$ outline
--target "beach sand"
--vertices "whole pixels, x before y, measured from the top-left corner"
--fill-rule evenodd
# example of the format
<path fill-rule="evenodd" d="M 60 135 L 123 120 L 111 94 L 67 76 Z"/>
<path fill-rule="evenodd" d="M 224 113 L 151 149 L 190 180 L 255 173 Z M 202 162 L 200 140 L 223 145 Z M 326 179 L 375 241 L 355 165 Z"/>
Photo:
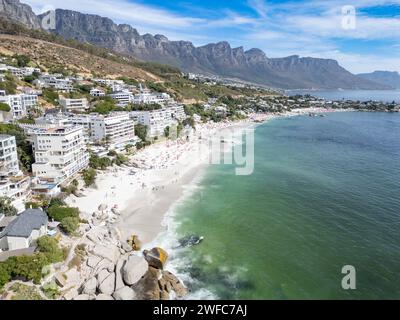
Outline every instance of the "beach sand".
<path fill-rule="evenodd" d="M 200 177 L 209 163 L 210 157 L 209 139 L 220 135 L 216 134 L 225 128 L 234 129 L 236 133 L 249 126 L 252 122 L 244 121 L 245 122 L 210 124 L 199 125 L 195 132 L 188 141 L 184 139 L 173 141 L 164 141 L 150 146 L 131 157 L 130 161 L 137 164 L 140 168 L 128 167 L 114 167 L 105 171 L 99 171 L 96 181 L 95 186 L 84 189 L 82 197 L 69 196 L 66 200 L 67 204 L 79 208 L 83 219 L 89 220 L 93 214 L 99 214 L 99 206 L 107 207 L 106 211 L 112 216 L 111 209 L 115 208 L 121 213 L 114 225 L 121 233 L 122 239 L 127 239 L 133 235 L 137 235 L 143 244 L 151 243 L 165 227 L 162 223 L 164 216 L 172 205 L 182 197 L 185 188 L 189 186 Z M 130 174 L 132 170 L 136 172 L 135 176 Z"/>
<path fill-rule="evenodd" d="M 127 167 L 115 167 L 103 172 L 99 171 L 95 186 L 84 189 L 82 197 L 69 196 L 66 200 L 67 204 L 80 209 L 82 218 L 89 220 L 93 214 L 99 214 L 99 206 L 107 207 L 107 212 L 112 216 L 111 208 L 116 208 L 120 214 L 113 225 L 121 232 L 121 238 L 125 240 L 136 234 L 144 245 L 151 243 L 167 227 L 162 224 L 165 215 L 175 202 L 182 198 L 185 189 L 198 179 L 210 163 L 210 152 L 209 141 L 215 137 L 219 139 L 221 130 L 232 130 L 234 139 L 241 135 L 241 131 L 255 126 L 254 122 L 267 121 L 280 116 L 294 116 L 311 111 L 307 109 L 281 115 L 257 115 L 248 120 L 236 122 L 216 123 L 210 123 L 198 125 L 195 132 L 188 141 L 183 139 L 173 141 L 169 140 L 154 144 L 132 156 L 129 161 L 137 164 L 139 168 Z M 130 174 L 133 169 L 137 173 L 134 175 Z"/>

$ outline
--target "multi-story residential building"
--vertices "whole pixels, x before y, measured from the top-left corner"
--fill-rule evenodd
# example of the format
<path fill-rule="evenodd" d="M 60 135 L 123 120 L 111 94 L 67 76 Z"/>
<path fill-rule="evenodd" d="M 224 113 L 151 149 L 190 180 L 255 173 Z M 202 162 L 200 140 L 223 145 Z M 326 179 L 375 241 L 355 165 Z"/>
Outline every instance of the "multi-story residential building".
<path fill-rule="evenodd" d="M 134 96 L 133 99 L 133 103 L 138 104 L 165 104 L 171 102 L 172 102 L 172 100 L 169 94 L 165 93 L 156 93 L 144 92 L 144 91 L 139 94 Z"/>
<path fill-rule="evenodd" d="M 48 88 L 52 88 L 56 90 L 65 92 L 69 92 L 73 90 L 73 85 L 71 80 L 67 78 L 65 78 L 61 75 L 56 74 L 52 75 L 47 74 L 39 76 L 39 79 L 38 79 L 33 82 L 41 87 Z"/>
<path fill-rule="evenodd" d="M 21 79 L 27 76 L 29 76 L 36 72 L 40 74 L 41 70 L 38 68 L 26 67 L 22 68 L 18 68 L 10 66 L 5 66 L 6 70 L 7 71 L 8 71 L 13 75 Z"/>
<path fill-rule="evenodd" d="M 62 107 L 64 111 L 85 111 L 90 107 L 86 98 L 76 99 L 70 99 L 62 97 L 59 101 L 60 106 Z"/>
<path fill-rule="evenodd" d="M 111 87 L 117 85 L 123 86 L 124 85 L 124 81 L 123 80 L 105 79 L 92 79 L 92 81 L 101 85 Z"/>
<path fill-rule="evenodd" d="M 93 88 L 92 90 L 91 88 L 90 94 L 91 96 L 96 97 L 103 97 L 105 96 L 105 92 L 103 90 L 95 88 Z"/>
<path fill-rule="evenodd" d="M 38 96 L 36 95 L 24 94 L 19 94 L 15 95 L 0 95 L 0 102 L 8 104 L 10 106 L 11 110 L 10 112 L 12 113 L 14 118 L 18 119 L 23 117 L 27 115 L 28 111 L 32 108 L 38 106 Z"/>
<path fill-rule="evenodd" d="M 33 147 L 35 162 L 32 166 L 33 175 L 41 180 L 59 184 L 72 177 L 77 173 L 87 167 L 89 162 L 89 155 L 87 151 L 82 127 L 69 126 L 55 127 L 46 127 L 30 126 L 28 130 L 29 137 L 33 143 Z"/>
<path fill-rule="evenodd" d="M 134 123 L 129 117 L 129 113 L 123 112 L 117 112 L 106 115 L 92 115 L 91 120 L 91 139 L 96 142 L 100 142 L 102 141 L 117 149 L 131 143 L 133 144 L 137 142 L 137 137 L 135 136 Z"/>
<path fill-rule="evenodd" d="M 130 103 L 134 101 L 134 98 L 131 92 L 125 91 L 119 91 L 121 92 L 116 92 L 108 95 L 110 96 L 110 97 L 117 101 L 117 105 L 121 107 L 125 107 L 126 106 Z"/>
<path fill-rule="evenodd" d="M 7 135 L 0 135 L 0 176 L 4 177 L 13 176 L 17 175 L 20 171 L 19 167 L 16 141 L 15 136 Z"/>
<path fill-rule="evenodd" d="M 29 177 L 23 176 L 22 172 L 20 171 L 18 159 L 16 140 L 14 136 L 6 135 L 0 135 L 0 195 L 10 198 L 13 205 L 21 213 L 24 209 L 24 203 L 30 194 L 30 181 Z"/>
<path fill-rule="evenodd" d="M 156 109 L 158 110 L 144 111 L 134 111 L 130 113 L 131 118 L 137 123 L 144 125 L 148 127 L 148 133 L 150 137 L 160 136 L 164 134 L 164 129 L 168 126 L 170 126 L 176 123 L 172 116 L 172 113 L 167 109 Z"/>
<path fill-rule="evenodd" d="M 174 105 L 166 108 L 170 113 L 171 111 L 172 118 L 177 119 L 175 120 L 181 121 L 187 118 L 187 116 L 185 112 L 184 107 L 181 105 Z"/>

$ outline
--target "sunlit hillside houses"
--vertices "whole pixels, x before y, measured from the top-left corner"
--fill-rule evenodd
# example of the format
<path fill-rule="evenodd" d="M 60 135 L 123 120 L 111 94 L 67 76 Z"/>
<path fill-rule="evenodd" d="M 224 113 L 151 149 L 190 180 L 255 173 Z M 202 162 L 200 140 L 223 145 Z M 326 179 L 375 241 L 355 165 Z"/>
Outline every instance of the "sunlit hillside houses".
<path fill-rule="evenodd" d="M 4 103 L 10 106 L 10 111 L 14 119 L 19 119 L 26 116 L 28 114 L 29 110 L 38 106 L 38 95 L 34 94 L 22 94 L 6 95 L 6 91 L 0 91 L 0 103 Z"/>
<path fill-rule="evenodd" d="M 0 196 L 5 196 L 11 199 L 13 205 L 20 213 L 24 208 L 24 203 L 30 194 L 30 188 L 29 190 L 30 181 L 29 177 L 23 175 L 19 167 L 17 149 L 16 140 L 14 136 L 1 134 L 0 137 Z"/>
<path fill-rule="evenodd" d="M 0 64 L 0 72 L 9 72 L 14 76 L 20 79 L 22 79 L 27 76 L 29 76 L 35 73 L 40 74 L 41 72 L 40 68 L 24 67 L 20 68 L 3 64 Z"/>
<path fill-rule="evenodd" d="M 105 91 L 97 88 L 94 88 L 90 90 L 90 95 L 94 97 L 104 97 L 106 95 Z"/>
<path fill-rule="evenodd" d="M 87 99 L 85 98 L 72 99 L 63 97 L 59 98 L 59 103 L 63 110 L 64 111 L 68 112 L 73 111 L 85 111 L 89 109 L 89 104 Z"/>
<path fill-rule="evenodd" d="M 60 74 L 42 74 L 39 78 L 34 81 L 34 84 L 42 88 L 52 88 L 59 91 L 65 92 L 69 92 L 73 90 L 73 82 L 71 79 L 67 78 Z"/>
<path fill-rule="evenodd" d="M 125 107 L 129 104 L 133 102 L 134 102 L 134 97 L 132 93 L 126 90 L 124 91 L 115 92 L 111 94 L 109 94 L 109 98 L 110 97 L 116 101 L 117 106 L 121 107 Z"/>

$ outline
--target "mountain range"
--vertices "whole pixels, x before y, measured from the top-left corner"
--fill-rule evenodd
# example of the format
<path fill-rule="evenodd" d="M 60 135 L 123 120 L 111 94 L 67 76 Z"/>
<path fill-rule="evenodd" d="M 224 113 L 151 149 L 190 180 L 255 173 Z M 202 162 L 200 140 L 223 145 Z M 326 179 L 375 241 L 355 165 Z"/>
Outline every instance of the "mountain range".
<path fill-rule="evenodd" d="M 393 87 L 396 89 L 400 89 L 400 75 L 398 72 L 384 71 L 375 71 L 371 73 L 368 73 L 358 74 L 358 76 L 367 80 Z"/>
<path fill-rule="evenodd" d="M 126 24 L 117 24 L 108 18 L 68 10 L 56 9 L 56 28 L 52 32 L 66 39 L 72 39 L 88 43 L 145 61 L 152 61 L 175 66 L 186 72 L 218 75 L 223 77 L 239 79 L 275 88 L 290 89 L 391 89 L 395 87 L 389 82 L 376 81 L 374 77 L 358 76 L 351 73 L 339 65 L 336 60 L 305 57 L 300 57 L 296 55 L 282 58 L 270 58 L 261 50 L 256 48 L 245 51 L 243 47 L 232 48 L 228 42 L 224 41 L 197 47 L 188 41 L 171 41 L 163 35 L 140 34 L 135 28 Z M 40 29 L 42 19 L 46 14 L 37 16 L 29 6 L 21 3 L 17 0 L 0 0 L 0 16 L 19 22 L 32 29 Z"/>

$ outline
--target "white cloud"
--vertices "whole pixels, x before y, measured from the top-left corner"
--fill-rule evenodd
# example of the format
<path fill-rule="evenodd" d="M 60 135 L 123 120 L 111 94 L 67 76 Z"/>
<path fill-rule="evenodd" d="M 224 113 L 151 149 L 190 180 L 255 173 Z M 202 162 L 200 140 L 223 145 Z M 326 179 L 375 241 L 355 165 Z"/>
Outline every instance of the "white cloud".
<path fill-rule="evenodd" d="M 252 9 L 258 13 L 260 17 L 265 18 L 267 17 L 268 11 L 268 7 L 265 1 L 266 0 L 249 0 L 248 3 L 248 4 Z"/>
<path fill-rule="evenodd" d="M 197 23 L 203 22 L 203 19 L 188 17 L 172 13 L 166 10 L 161 9 L 124 0 L 70 0 L 66 1 L 62 0 L 46 0 L 46 6 L 51 5 L 56 8 L 75 10 L 81 11 L 79 12 L 96 14 L 114 19 L 119 22 L 132 23 L 148 26 L 161 26 L 164 28 L 178 28 L 189 27 Z M 41 12 L 44 6 L 43 0 L 24 0 L 27 4 L 31 5 L 35 12 Z"/>

